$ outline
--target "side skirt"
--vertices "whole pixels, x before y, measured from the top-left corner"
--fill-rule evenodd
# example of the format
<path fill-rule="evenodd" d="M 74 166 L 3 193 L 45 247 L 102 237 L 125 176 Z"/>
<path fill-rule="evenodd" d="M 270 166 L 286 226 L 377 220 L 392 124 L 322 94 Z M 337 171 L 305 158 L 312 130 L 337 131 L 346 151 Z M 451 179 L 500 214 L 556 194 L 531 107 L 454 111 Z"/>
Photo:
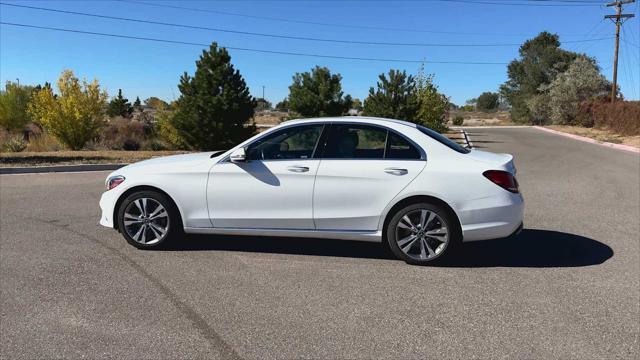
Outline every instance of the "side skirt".
<path fill-rule="evenodd" d="M 198 234 L 242 235 L 255 236 L 273 236 L 292 237 L 315 238 L 337 239 L 348 240 L 354 240 L 374 242 L 382 242 L 382 235 L 381 231 L 364 231 L 342 230 L 325 230 L 287 229 L 257 229 L 235 228 L 202 228 L 184 227 L 185 233 Z"/>

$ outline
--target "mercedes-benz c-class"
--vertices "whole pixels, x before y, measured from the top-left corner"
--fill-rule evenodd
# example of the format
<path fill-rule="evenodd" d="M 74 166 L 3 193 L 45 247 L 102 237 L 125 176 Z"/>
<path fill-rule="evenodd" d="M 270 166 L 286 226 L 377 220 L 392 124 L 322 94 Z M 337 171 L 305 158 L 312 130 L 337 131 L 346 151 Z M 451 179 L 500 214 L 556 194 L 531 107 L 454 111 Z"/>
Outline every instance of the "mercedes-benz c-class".
<path fill-rule="evenodd" d="M 183 233 L 305 237 L 373 241 L 382 242 L 399 258 L 409 263 L 426 264 L 450 255 L 464 242 L 507 237 L 521 230 L 524 204 L 518 186 L 513 156 L 465 148 L 433 130 L 405 121 L 363 117 L 307 119 L 288 121 L 255 136 L 229 150 L 178 155 L 151 159 L 126 166 L 111 173 L 106 180 L 107 191 L 102 195 L 100 224 L 118 230 L 131 245 L 143 249 L 152 249 L 183 240 Z"/>

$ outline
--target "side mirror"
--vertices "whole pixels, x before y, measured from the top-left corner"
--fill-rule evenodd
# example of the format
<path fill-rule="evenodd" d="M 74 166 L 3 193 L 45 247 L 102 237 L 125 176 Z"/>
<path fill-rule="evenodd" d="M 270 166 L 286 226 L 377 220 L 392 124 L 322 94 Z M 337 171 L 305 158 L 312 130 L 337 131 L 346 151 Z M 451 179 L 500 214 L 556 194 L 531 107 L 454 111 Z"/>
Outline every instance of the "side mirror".
<path fill-rule="evenodd" d="M 246 153 L 244 148 L 239 148 L 235 150 L 230 154 L 230 161 L 236 163 L 241 162 L 245 162 L 246 160 Z"/>

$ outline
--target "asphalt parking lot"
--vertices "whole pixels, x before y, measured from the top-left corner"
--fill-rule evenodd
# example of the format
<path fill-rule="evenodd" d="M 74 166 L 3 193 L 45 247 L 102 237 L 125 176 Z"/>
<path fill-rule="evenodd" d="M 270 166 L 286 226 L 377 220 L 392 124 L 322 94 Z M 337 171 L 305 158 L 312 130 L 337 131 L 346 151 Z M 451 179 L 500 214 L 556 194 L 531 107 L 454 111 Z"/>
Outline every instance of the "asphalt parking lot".
<path fill-rule="evenodd" d="M 278 358 L 575 358 L 579 359 L 638 358 L 640 305 L 640 156 L 525 128 L 469 130 L 473 143 L 481 149 L 515 154 L 519 180 L 526 200 L 525 230 L 518 238 L 467 244 L 459 257 L 440 267 L 415 267 L 390 258 L 377 244 L 347 241 L 246 237 L 189 236 L 179 248 L 167 251 L 141 251 L 129 246 L 116 232 L 98 226 L 98 201 L 107 172 L 12 175 L 0 175 L 0 359 L 68 358 L 238 358 L 255 359 Z"/>

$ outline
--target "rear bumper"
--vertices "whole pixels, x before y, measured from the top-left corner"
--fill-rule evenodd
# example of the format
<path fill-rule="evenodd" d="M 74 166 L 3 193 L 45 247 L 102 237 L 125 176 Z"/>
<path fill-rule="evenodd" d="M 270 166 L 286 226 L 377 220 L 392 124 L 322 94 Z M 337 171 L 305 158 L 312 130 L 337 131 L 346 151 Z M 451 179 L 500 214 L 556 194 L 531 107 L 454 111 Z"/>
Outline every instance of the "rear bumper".
<path fill-rule="evenodd" d="M 506 193 L 499 196 L 473 200 L 465 203 L 463 208 L 459 211 L 459 215 L 462 226 L 463 242 L 503 238 L 508 237 L 519 232 L 522 228 L 524 211 L 524 201 L 521 194 Z"/>

